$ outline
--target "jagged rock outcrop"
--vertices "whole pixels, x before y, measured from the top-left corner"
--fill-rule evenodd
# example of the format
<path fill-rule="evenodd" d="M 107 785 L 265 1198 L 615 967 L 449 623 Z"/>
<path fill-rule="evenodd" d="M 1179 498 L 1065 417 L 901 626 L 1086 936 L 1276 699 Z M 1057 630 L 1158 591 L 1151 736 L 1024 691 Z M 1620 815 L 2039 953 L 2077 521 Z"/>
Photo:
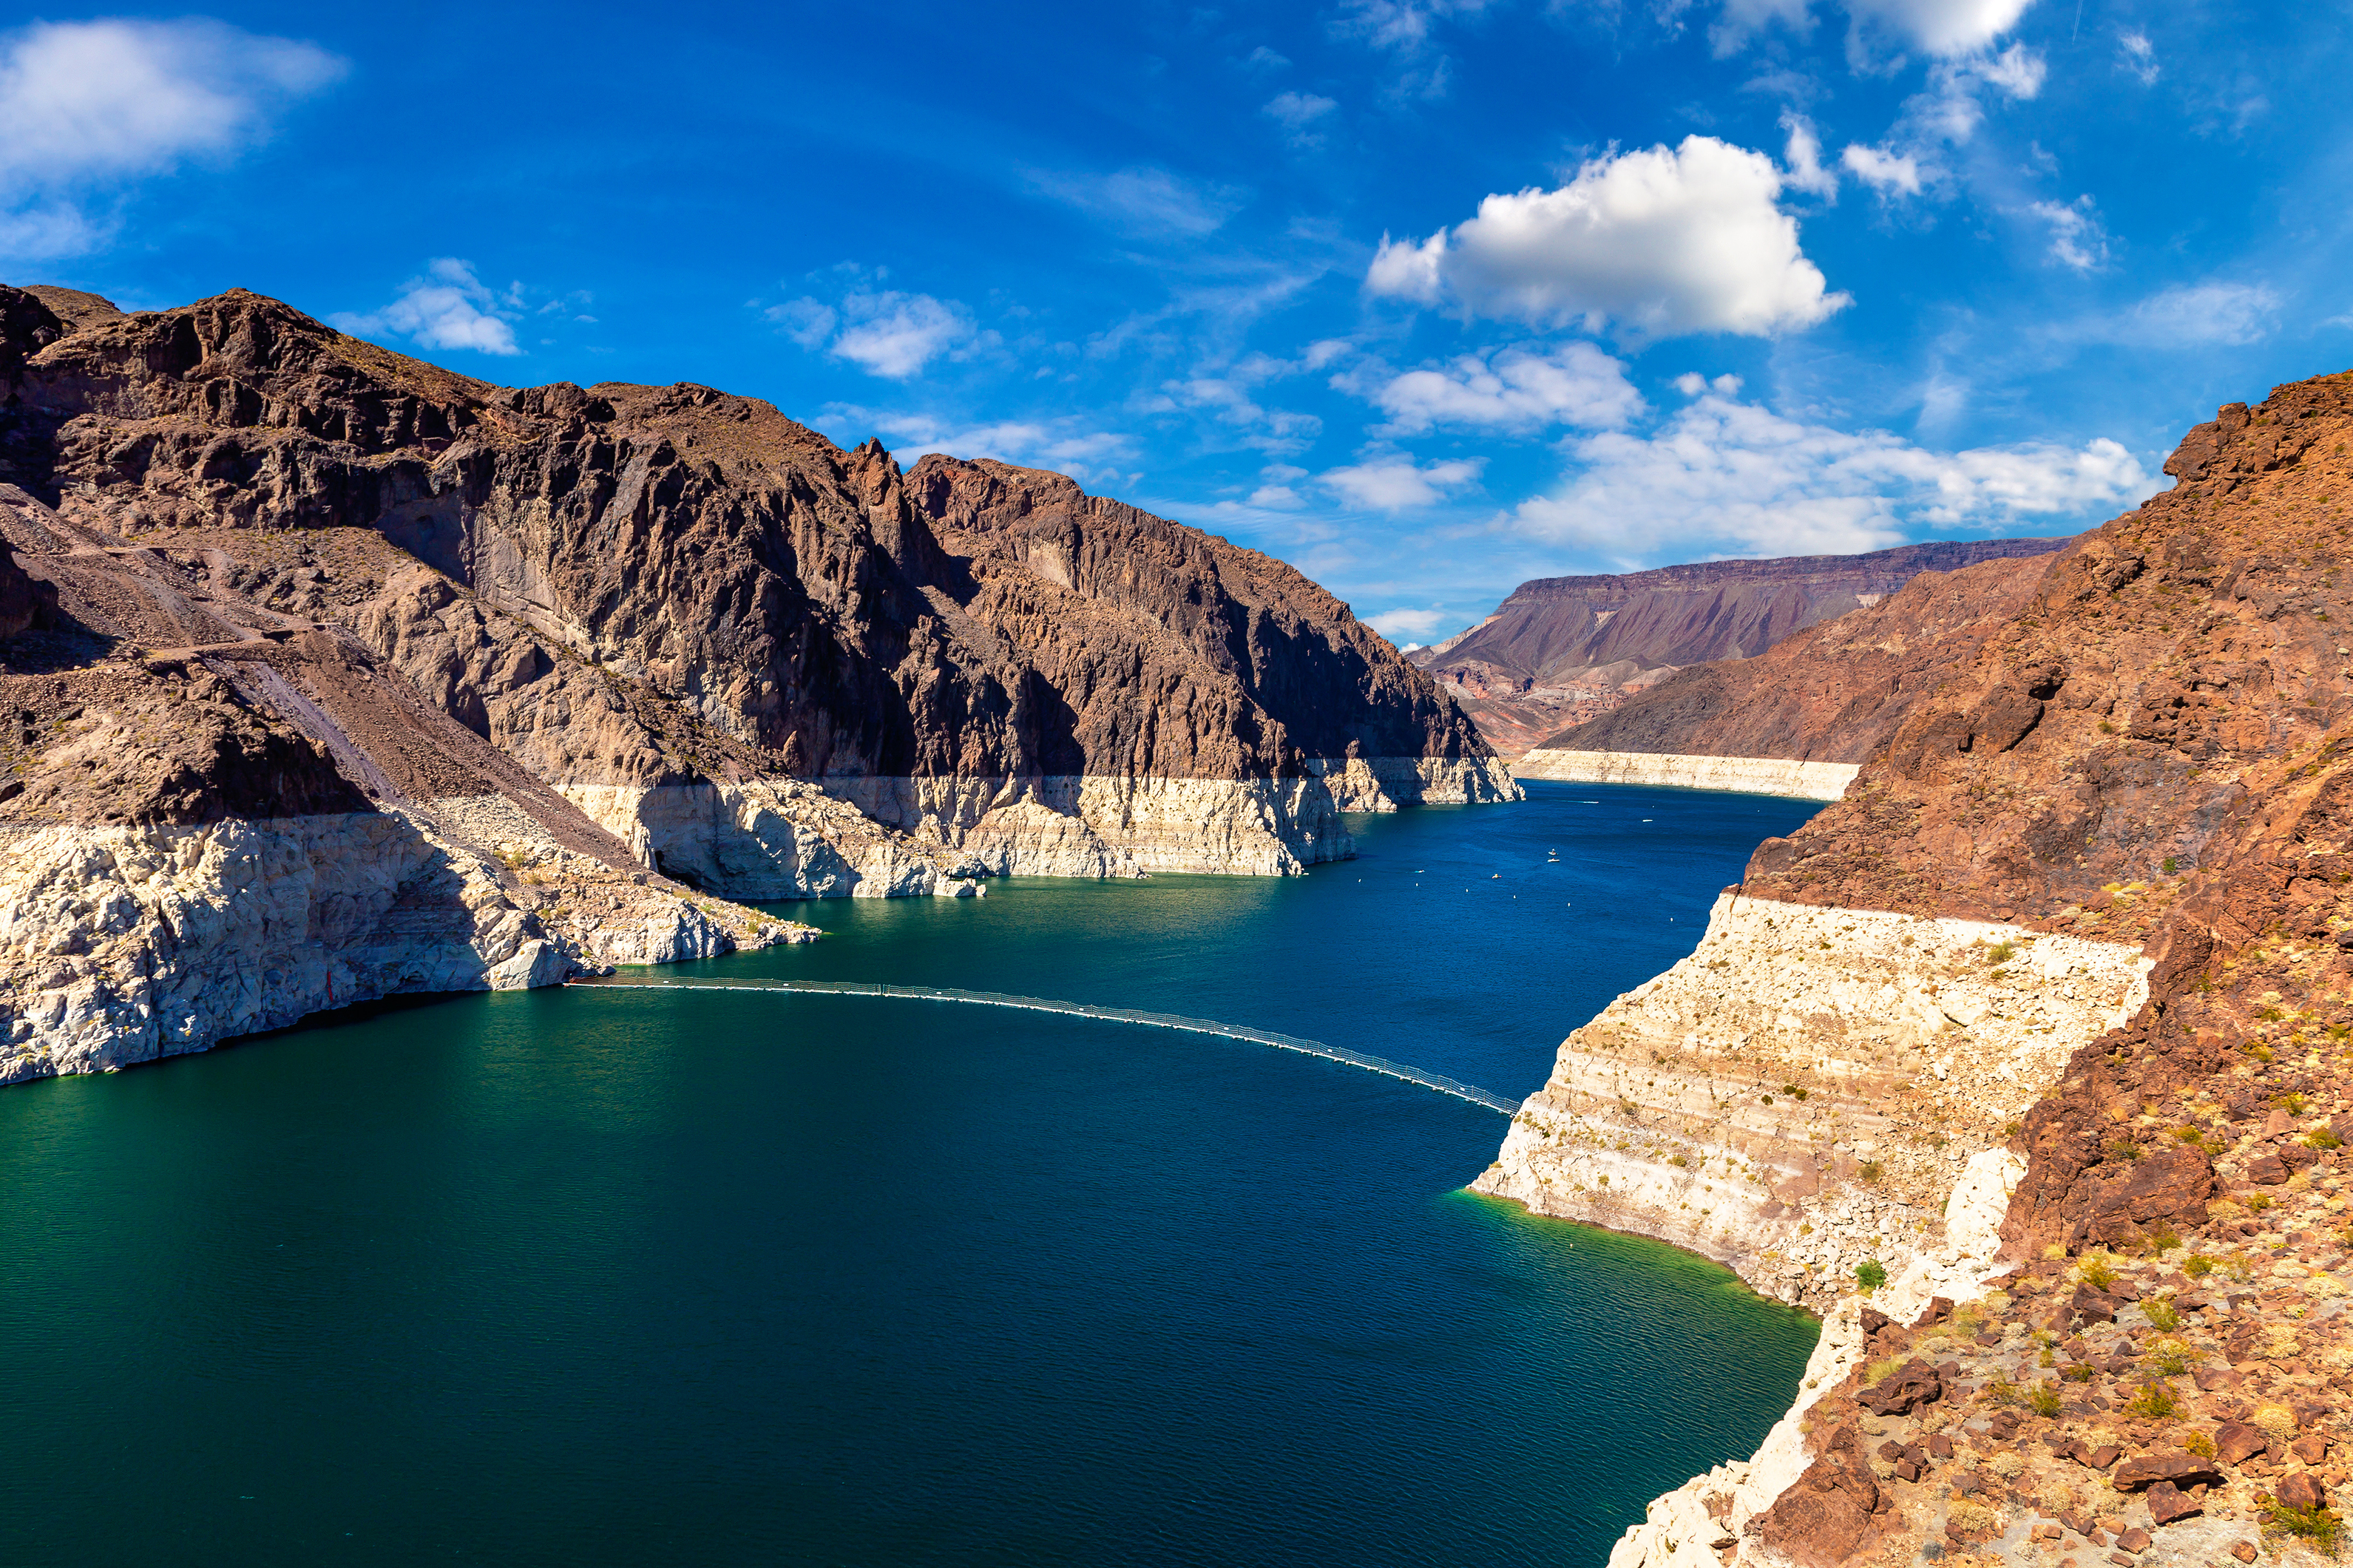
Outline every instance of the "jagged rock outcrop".
<path fill-rule="evenodd" d="M 1903 1281 L 1832 1304 L 1824 1334 L 1847 1359 L 1810 1379 L 1796 1432 L 1661 1500 L 1612 1556 L 1616 1565 L 1788 1561 L 1828 1541 L 1849 1560 L 1914 1561 L 1957 1551 L 2015 1563 L 2107 1552 L 2163 1561 L 2295 1559 L 2352 1477 L 2353 1333 L 2342 1307 L 2353 1286 L 2339 1166 L 2353 1112 L 2342 1047 L 2353 1035 L 2353 659 L 2344 637 L 2353 374 L 2291 384 L 2192 432 L 2167 467 L 2181 482 L 2052 561 L 2025 604 L 1910 706 L 1841 801 L 1753 857 L 1742 895 L 1824 923 L 1998 921 L 2012 973 L 2052 942 L 2084 942 L 2137 955 L 2147 995 L 2112 1029 L 2052 1020 L 2021 1068 L 2027 1102 L 1978 1159 L 2012 1162 L 1994 1202 L 1979 1201 L 2001 1258 L 1960 1270 L 1914 1321 Z M 1852 1464 L 1838 1433 L 1853 1430 L 1889 1507 L 1855 1535 L 1852 1517 L 1794 1531 L 1780 1500 L 1816 1465 L 1834 1482 Z M 1662 1083 L 1690 1084 L 1724 1046 L 1696 1030 L 1677 1047 L 1662 1017 L 1646 1038 Z M 1897 1411 L 1870 1392 L 1914 1358 L 1936 1370 L 1938 1400 Z M 1531 1116 L 1591 1077 L 1585 1047 L 1571 1049 Z M 1794 1014 L 1778 1026 L 1786 1050 L 1812 1045 L 1820 1026 Z M 1857 1327 L 1865 1305 L 1901 1301 L 1875 1329 Z M 1704 1508 L 1708 1537 L 1694 1553 L 1690 1520 Z"/>
<path fill-rule="evenodd" d="M 1539 579 L 1522 584 L 1485 622 L 1408 658 L 1438 676 L 1499 749 L 1511 757 L 1630 702 L 1649 702 L 1653 713 L 1677 714 L 1700 695 L 1685 673 L 1680 700 L 1660 710 L 1653 695 L 1683 668 L 1753 659 L 1808 628 L 1880 604 L 1923 573 L 1955 573 L 1986 563 L 2043 556 L 2066 544 L 2063 539 L 1928 542 L 1855 555 L 1701 563 L 1622 574 Z M 1863 641 L 1926 641 L 1946 606 L 1923 605 L 1915 595 L 1900 615 L 1882 615 Z M 1615 742 L 1583 742 L 1576 749 L 1670 752 L 1690 747 Z M 1725 753 L 1776 758 L 1805 755 L 1784 748 Z"/>

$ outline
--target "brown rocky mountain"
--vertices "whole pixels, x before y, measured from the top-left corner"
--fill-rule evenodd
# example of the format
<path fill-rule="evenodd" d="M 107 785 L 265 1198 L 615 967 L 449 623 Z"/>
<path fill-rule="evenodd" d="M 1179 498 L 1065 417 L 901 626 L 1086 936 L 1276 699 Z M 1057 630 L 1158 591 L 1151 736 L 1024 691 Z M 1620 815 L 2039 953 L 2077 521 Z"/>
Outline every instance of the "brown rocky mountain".
<path fill-rule="evenodd" d="M 25 931 L 65 925 L 71 960 L 9 961 L 1 1078 L 113 1065 L 392 990 L 545 982 L 575 964 L 680 956 L 792 933 L 725 899 L 966 892 L 985 875 L 1288 870 L 1352 852 L 1340 812 L 1517 795 L 1464 716 L 1345 606 L 1278 561 L 1082 491 L 1062 476 L 933 457 L 906 473 L 875 443 L 847 453 L 764 404 L 697 386 L 499 389 L 342 335 L 280 303 L 239 290 L 172 311 L 124 315 L 91 295 L 0 288 L 0 526 L 14 554 L 0 575 L 0 678 L 17 711 L 0 827 L 15 847 L 0 904 Z M 224 980 L 220 909 L 253 876 L 275 904 L 267 938 L 288 952 L 265 985 Z"/>
<path fill-rule="evenodd" d="M 2331 1538 L 2353 1445 L 2353 1333 L 2339 1308 L 2353 1286 L 2342 1146 L 2353 1124 L 2353 664 L 2346 637 L 2353 536 L 2353 374 L 2288 385 L 2192 431 L 2166 467 L 2181 483 L 2043 563 L 2024 601 L 1906 707 L 1843 795 L 1794 835 L 1762 846 L 1694 954 L 1573 1036 L 1481 1185 L 1544 1210 L 1667 1237 L 1725 1258 L 1762 1289 L 1825 1311 L 1825 1331 L 1796 1406 L 1757 1454 L 1662 1497 L 1620 1550 L 1624 1563 L 1951 1561 L 2297 1561 Z M 1840 658 L 1820 637 L 1792 651 L 1783 685 Z"/>
<path fill-rule="evenodd" d="M 1877 604 L 1924 571 L 1949 572 L 1984 562 L 2046 554 L 2067 542 L 2057 538 L 1926 542 L 1861 554 L 1699 563 L 1630 574 L 1536 579 L 1522 584 L 1481 625 L 1407 658 L 1440 678 L 1501 752 L 1514 756 L 1566 727 L 1595 718 L 1687 666 L 1754 658 L 1808 626 Z"/>

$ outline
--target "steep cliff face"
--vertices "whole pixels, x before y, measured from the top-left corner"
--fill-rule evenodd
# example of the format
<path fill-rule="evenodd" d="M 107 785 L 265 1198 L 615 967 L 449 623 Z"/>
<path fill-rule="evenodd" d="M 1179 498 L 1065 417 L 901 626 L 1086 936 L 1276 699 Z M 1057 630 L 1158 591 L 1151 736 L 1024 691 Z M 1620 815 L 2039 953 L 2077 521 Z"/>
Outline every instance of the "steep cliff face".
<path fill-rule="evenodd" d="M 1409 658 L 1460 694 L 1489 739 L 1509 754 L 1557 742 L 1546 738 L 1650 696 L 1683 667 L 1752 659 L 1805 629 L 1882 603 L 1922 573 L 1953 573 L 1984 563 L 2042 556 L 2065 544 L 2063 539 L 1927 542 L 1856 555 L 1702 563 L 1622 574 L 1538 579 L 1523 584 L 1482 624 Z M 1583 750 L 1674 750 L 1670 747 L 1586 745 Z M 1780 757 L 1781 751 L 1738 753 Z"/>
<path fill-rule="evenodd" d="M 1905 1107 L 1962 1073 L 1947 1026 L 1902 1041 L 1903 995 L 1940 981 L 1936 946 L 1915 940 L 1884 988 L 1829 1027 L 1792 1008 L 1773 1034 L 1786 1052 L 1820 1051 L 1875 1026 L 1891 1081 L 1864 1096 L 1894 1139 L 1841 1109 L 1879 1148 L 1875 1191 L 1931 1168 L 1960 1124 L 1984 1143 L 1950 1200 L 1964 1208 L 1975 1169 L 2001 1253 L 1908 1254 L 1883 1226 L 1873 1234 L 1890 1284 L 1833 1303 L 1825 1340 L 1841 1345 L 1776 1448 L 1663 1499 L 1620 1548 L 1623 1563 L 1905 1561 L 1957 1551 L 2022 1564 L 2042 1553 L 2158 1550 L 2160 1560 L 2207 1561 L 2287 1550 L 2346 1484 L 2353 1339 L 2340 1305 L 2353 1285 L 2337 1166 L 2353 1119 L 2344 1054 L 2353 1014 L 2353 661 L 2344 638 L 2353 376 L 2289 384 L 2191 433 L 2167 467 L 2182 483 L 2093 533 L 2048 569 L 2025 604 L 1906 710 L 1841 800 L 1754 857 L 1742 893 L 1781 930 L 1826 924 L 1822 962 L 1870 930 L 1979 929 L 1972 973 L 2004 976 L 1984 1022 L 1939 1007 L 1971 1037 L 2024 1030 L 2023 1049 L 1979 1048 L 2015 1071 L 1969 1087 L 1981 1115 L 1905 1128 Z M 1542 1117 L 1594 1116 L 1595 1088 L 1626 1058 L 1577 1040 L 1511 1135 L 1515 1183 L 1574 1180 L 1577 1159 L 1544 1154 Z M 2039 1012 L 2025 976 L 2053 952 L 2128 956 L 2147 977 L 2117 1007 Z M 1723 1044 L 1694 1029 L 1677 1047 L 1657 1003 L 1630 997 L 1674 1100 L 1652 1105 L 1620 1069 L 1634 1113 L 1695 1115 L 1690 1085 L 1725 1080 Z M 1725 1250 L 1771 1289 L 1772 1215 Z M 1697 1126 L 1652 1139 L 1662 1152 L 1702 1142 Z M 1709 1148 L 1754 1158 L 1730 1132 L 1708 1132 Z M 1666 1228 L 1655 1196 L 1634 1227 Z M 1653 1187 L 1684 1168 L 1645 1166 Z M 1926 1310 L 1922 1280 L 1946 1268 Z"/>
<path fill-rule="evenodd" d="M 816 935 L 812 929 L 707 898 L 638 868 L 626 847 L 420 696 L 354 642 L 211 586 L 200 552 L 179 559 L 66 521 L 16 488 L 0 484 L 0 542 L 40 597 L 44 625 L 0 642 L 0 1083 L 119 1068 L 400 992 L 534 987 L 614 963 L 660 963 Z"/>
<path fill-rule="evenodd" d="M 1023 469 L 934 458 L 909 477 L 875 444 L 846 453 L 763 404 L 696 386 L 495 389 L 341 336 L 275 301 L 237 292 L 177 310 L 94 321 L 24 354 L 5 445 L 17 479 L 79 524 L 210 552 L 223 582 L 284 613 L 346 629 L 452 715 L 659 864 L 744 892 L 929 891 L 948 873 L 1284 870 L 1350 852 L 1335 813 L 1429 800 L 1510 799 L 1516 790 L 1463 717 L 1340 605 L 1282 564 Z"/>

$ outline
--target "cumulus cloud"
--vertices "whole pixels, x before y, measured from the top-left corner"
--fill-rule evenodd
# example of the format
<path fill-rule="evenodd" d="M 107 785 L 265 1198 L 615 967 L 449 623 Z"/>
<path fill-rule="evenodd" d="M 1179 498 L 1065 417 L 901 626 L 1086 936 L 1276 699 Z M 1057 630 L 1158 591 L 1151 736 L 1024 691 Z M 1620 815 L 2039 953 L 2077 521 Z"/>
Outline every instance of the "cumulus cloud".
<path fill-rule="evenodd" d="M 1371 400 L 1390 416 L 1392 431 L 1411 436 L 1440 426 L 1527 434 L 1556 424 L 1599 429 L 1619 426 L 1642 407 L 1641 396 L 1626 378 L 1624 364 L 1588 342 L 1571 342 L 1549 352 L 1512 347 L 1491 355 L 1465 354 L 1440 368 L 1416 369 L 1389 377 L 1371 391 Z M 1350 391 L 1357 384 L 1345 377 L 1334 379 L 1335 387 Z"/>
<path fill-rule="evenodd" d="M 408 279 L 392 302 L 374 311 L 333 313 L 327 320 L 341 331 L 359 338 L 404 337 L 427 349 L 470 350 L 506 357 L 522 353 L 511 322 L 521 315 L 522 286 L 512 284 L 502 297 L 480 281 L 470 262 L 446 257 L 430 261 L 424 275 Z"/>
<path fill-rule="evenodd" d="M 334 82 L 346 68 L 341 59 L 309 43 L 248 33 L 214 20 L 110 20 L 35 24 L 0 39 L 0 250 L 23 257 L 74 254 L 105 243 L 111 219 L 90 210 L 96 201 L 132 180 L 168 173 L 190 161 L 222 163 L 269 135 L 283 109 Z"/>
<path fill-rule="evenodd" d="M 1321 475 L 1318 482 L 1357 510 L 1394 512 L 1427 507 L 1475 484 L 1483 467 L 1483 459 L 1452 459 L 1418 467 L 1409 456 L 1371 458 L 1359 464 L 1333 468 Z"/>
<path fill-rule="evenodd" d="M 2107 258 L 2106 236 L 2088 194 L 2069 204 L 2041 202 L 2030 205 L 2029 213 L 2050 226 L 2050 254 L 2054 260 L 2076 271 L 2087 273 L 2098 268 Z"/>
<path fill-rule="evenodd" d="M 1579 321 L 1590 331 L 1612 325 L 1623 333 L 1652 337 L 1719 331 L 1761 336 L 1817 323 L 1852 301 L 1849 295 L 1827 292 L 1823 274 L 1800 251 L 1797 222 L 1776 205 L 1785 178 L 1769 156 L 1695 134 L 1672 150 L 1662 146 L 1592 160 L 1564 187 L 1486 196 L 1473 218 L 1420 242 L 1384 240 L 1366 279 L 1369 292 L 1429 304 L 1450 300 L 1479 314 L 1514 317 L 1551 327 Z"/>
<path fill-rule="evenodd" d="M 846 360 L 881 378 L 904 381 L 919 374 L 936 358 L 961 359 L 997 342 L 994 334 L 982 331 L 965 305 L 926 294 L 871 287 L 886 275 L 880 271 L 831 303 L 806 295 L 764 310 L 763 315 L 799 346 Z M 837 269 L 864 279 L 857 268 Z"/>
<path fill-rule="evenodd" d="M 2077 449 L 2042 442 L 1939 454 L 1883 431 L 1849 432 L 1794 420 L 1738 398 L 1736 382 L 1684 382 L 1696 399 L 1649 436 L 1607 432 L 1578 439 L 1570 449 L 1578 468 L 1556 493 L 1521 503 L 1509 521 L 1515 530 L 1628 563 L 1706 552 L 1753 555 L 1855 552 L 1899 543 L 1913 527 L 2006 529 L 2080 520 L 2086 512 L 2132 503 L 2158 488 L 2137 459 L 2117 442 L 2100 437 Z"/>
<path fill-rule="evenodd" d="M 1216 231 L 1242 205 L 1247 194 L 1234 187 L 1184 178 L 1161 168 L 1144 165 L 1101 175 L 1025 169 L 1024 176 L 1036 192 L 1107 222 L 1141 238 L 1197 238 Z"/>
<path fill-rule="evenodd" d="M 1940 58 L 1953 58 L 1980 50 L 2014 26 L 2032 0 L 1846 0 L 1846 5 L 1857 29 L 1879 31 L 1906 45 Z"/>
<path fill-rule="evenodd" d="M 2137 79 L 2145 86 L 2153 86 L 2161 74 L 2161 68 L 2156 59 L 2153 43 L 2145 32 L 2127 30 L 2120 33 L 2117 68 Z"/>

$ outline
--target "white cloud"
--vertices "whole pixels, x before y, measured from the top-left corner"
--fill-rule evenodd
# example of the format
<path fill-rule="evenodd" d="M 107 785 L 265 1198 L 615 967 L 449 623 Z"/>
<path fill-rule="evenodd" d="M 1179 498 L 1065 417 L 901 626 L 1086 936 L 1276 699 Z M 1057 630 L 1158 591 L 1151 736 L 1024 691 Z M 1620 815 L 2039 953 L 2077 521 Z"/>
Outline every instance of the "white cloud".
<path fill-rule="evenodd" d="M 2015 25 L 2032 0 L 1846 0 L 1846 6 L 1858 28 L 1881 30 L 1931 55 L 1947 58 L 1983 49 Z"/>
<path fill-rule="evenodd" d="M 1547 353 L 1513 347 L 1489 356 L 1463 355 L 1440 369 L 1421 368 L 1393 376 L 1371 393 L 1372 400 L 1391 416 L 1391 427 L 1400 434 L 1419 434 L 1440 425 L 1527 434 L 1557 423 L 1595 429 L 1619 426 L 1642 407 L 1641 396 L 1625 377 L 1624 364 L 1588 342 L 1570 342 Z M 1349 391 L 1348 378 L 1335 378 L 1334 385 Z"/>
<path fill-rule="evenodd" d="M 839 309 L 843 325 L 827 352 L 861 366 L 871 374 L 890 379 L 907 379 L 919 374 L 928 363 L 977 336 L 970 315 L 960 304 L 920 293 L 860 291 L 845 297 Z"/>
<path fill-rule="evenodd" d="M 0 254 L 56 256 L 89 250 L 106 242 L 111 225 L 84 210 L 103 190 L 137 178 L 166 174 L 188 161 L 223 162 L 267 136 L 283 108 L 326 87 L 343 73 L 345 62 L 309 43 L 250 34 L 213 20 L 110 20 L 33 24 L 0 40 Z"/>
<path fill-rule="evenodd" d="M 2088 194 L 2071 204 L 2046 202 L 2032 203 L 2028 211 L 2051 227 L 2050 252 L 2053 259 L 2076 271 L 2087 273 L 2101 266 L 2107 255 L 2106 237 Z"/>
<path fill-rule="evenodd" d="M 1883 196 L 1893 195 L 1916 195 L 1923 186 L 1917 158 L 1860 144 L 1850 144 L 1841 154 L 1842 166 Z"/>
<path fill-rule="evenodd" d="M 1365 617 L 1364 624 L 1394 642 L 1400 635 L 1409 637 L 1421 637 L 1450 623 L 1448 612 L 1441 609 L 1398 608 Z"/>
<path fill-rule="evenodd" d="M 1937 454 L 1883 431 L 1852 433 L 1792 420 L 1737 397 L 1719 383 L 1648 437 L 1607 432 L 1580 439 L 1570 448 L 1580 468 L 1557 493 L 1522 503 L 1512 516 L 1513 528 L 1625 563 L 1716 553 L 1756 555 L 1854 552 L 1899 543 L 1911 528 L 2004 528 L 2081 519 L 2087 510 L 2130 503 L 2158 489 L 2137 458 L 2113 439 L 2098 438 L 2075 450 L 2043 442 Z"/>
<path fill-rule="evenodd" d="M 1243 205 L 1247 194 L 1238 188 L 1183 178 L 1162 168 L 1134 167 L 1103 175 L 1058 173 L 1033 169 L 1022 171 L 1033 190 L 1144 237 L 1197 238 L 1215 231 Z"/>
<path fill-rule="evenodd" d="M 1794 189 L 1834 203 L 1839 184 L 1837 173 L 1820 163 L 1821 144 L 1810 119 L 1792 110 L 1785 110 L 1778 122 L 1788 133 L 1784 161 L 1788 169 L 1786 183 Z"/>
<path fill-rule="evenodd" d="M 503 300 L 479 280 L 470 261 L 444 257 L 429 262 L 425 274 L 408 280 L 392 302 L 372 312 L 334 312 L 327 320 L 340 331 L 360 337 L 400 336 L 427 349 L 470 350 L 506 357 L 522 353 L 510 321 L 520 315 L 521 288 L 515 285 Z"/>
<path fill-rule="evenodd" d="M 1817 323 L 1851 301 L 1849 295 L 1826 292 L 1823 274 L 1799 249 L 1797 222 L 1776 205 L 1784 177 L 1769 156 L 1696 134 L 1672 151 L 1662 146 L 1592 160 L 1563 188 L 1486 196 L 1474 217 L 1420 244 L 1385 238 L 1366 279 L 1369 292 L 1433 304 L 1451 297 L 1469 310 L 1556 326 L 1580 321 L 1589 331 L 1612 322 L 1622 331 L 1653 337 L 1717 331 L 1761 336 Z"/>
<path fill-rule="evenodd" d="M 2135 77 L 2145 86 L 2152 86 L 2159 78 L 2162 68 L 2156 59 L 2152 42 L 2146 33 L 2136 30 L 2126 30 L 2119 35 L 2118 68 Z"/>
<path fill-rule="evenodd" d="M 1337 107 L 1335 100 L 1321 96 L 1293 91 L 1286 91 L 1277 95 L 1261 108 L 1261 112 L 1282 124 L 1290 139 L 1296 143 L 1309 143 L 1318 139 L 1314 128 Z"/>
<path fill-rule="evenodd" d="M 831 304 L 812 297 L 801 297 L 765 309 L 762 314 L 801 347 L 851 362 L 874 375 L 899 381 L 917 376 L 935 358 L 963 359 L 996 342 L 996 334 L 981 331 L 965 305 L 923 293 L 875 289 L 861 282 Z M 845 269 L 850 276 L 866 277 L 853 267 Z"/>
<path fill-rule="evenodd" d="M 1360 464 L 1329 469 L 1318 480 L 1356 509 L 1393 512 L 1433 505 L 1451 492 L 1474 485 L 1483 466 L 1483 459 L 1453 459 L 1419 467 L 1408 457 L 1373 458 Z"/>

